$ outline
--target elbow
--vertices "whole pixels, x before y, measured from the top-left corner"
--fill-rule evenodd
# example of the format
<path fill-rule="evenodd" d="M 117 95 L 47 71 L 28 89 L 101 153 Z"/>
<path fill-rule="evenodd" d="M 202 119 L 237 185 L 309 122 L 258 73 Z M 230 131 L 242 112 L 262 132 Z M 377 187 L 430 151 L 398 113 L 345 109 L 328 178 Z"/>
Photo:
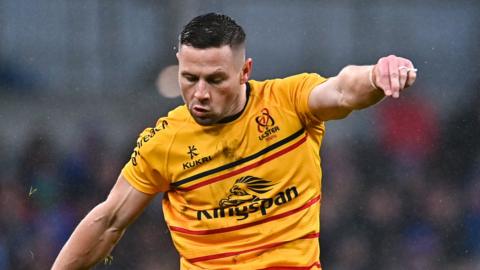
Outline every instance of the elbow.
<path fill-rule="evenodd" d="M 105 201 L 94 208 L 91 213 L 93 215 L 91 219 L 90 220 L 91 225 L 98 224 L 104 225 L 101 227 L 109 227 L 114 219 L 114 214 L 109 204 Z"/>
<path fill-rule="evenodd" d="M 126 226 L 126 222 L 122 222 L 122 220 L 119 216 L 115 208 L 110 206 L 109 202 L 103 202 L 96 207 L 92 212 L 92 217 L 88 223 L 89 227 L 98 228 L 104 228 L 105 232 L 109 233 L 113 233 L 120 232 L 124 230 Z"/>

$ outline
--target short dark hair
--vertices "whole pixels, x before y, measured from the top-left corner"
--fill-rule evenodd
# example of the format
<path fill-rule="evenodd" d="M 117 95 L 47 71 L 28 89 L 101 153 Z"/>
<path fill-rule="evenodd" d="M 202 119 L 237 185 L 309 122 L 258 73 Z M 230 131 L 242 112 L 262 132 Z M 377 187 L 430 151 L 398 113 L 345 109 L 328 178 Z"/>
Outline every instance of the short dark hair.
<path fill-rule="evenodd" d="M 201 15 L 194 18 L 186 25 L 184 27 L 179 36 L 179 41 L 180 45 L 188 45 L 197 48 L 202 49 L 227 45 L 234 47 L 244 44 L 246 35 L 243 29 L 230 17 L 226 15 L 215 13 L 209 13 L 207 14 Z"/>

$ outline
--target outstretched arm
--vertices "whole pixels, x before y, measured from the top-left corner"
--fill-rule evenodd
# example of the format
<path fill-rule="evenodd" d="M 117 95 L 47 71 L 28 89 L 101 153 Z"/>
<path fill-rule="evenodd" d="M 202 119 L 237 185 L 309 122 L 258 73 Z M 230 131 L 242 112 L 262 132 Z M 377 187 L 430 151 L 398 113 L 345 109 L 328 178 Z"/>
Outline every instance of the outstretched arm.
<path fill-rule="evenodd" d="M 368 107 L 380 101 L 386 96 L 391 96 L 397 99 L 401 92 L 415 82 L 416 76 L 416 70 L 410 60 L 392 55 L 386 57 L 380 58 L 376 64 L 372 66 L 347 66 L 336 76 L 328 79 L 325 83 L 318 85 L 311 93 L 309 99 L 309 106 L 313 113 L 320 119 L 325 121 L 327 120 L 338 119 L 346 117 L 350 112 Z"/>
<path fill-rule="evenodd" d="M 125 179 L 123 176 L 119 176 L 106 201 L 96 206 L 79 224 L 72 234 L 70 238 L 60 252 L 54 263 L 52 269 L 56 270 L 63 269 L 87 269 L 93 266 L 109 254 L 120 239 L 128 225 L 135 220 L 155 196 L 142 193 L 133 188 Z"/>

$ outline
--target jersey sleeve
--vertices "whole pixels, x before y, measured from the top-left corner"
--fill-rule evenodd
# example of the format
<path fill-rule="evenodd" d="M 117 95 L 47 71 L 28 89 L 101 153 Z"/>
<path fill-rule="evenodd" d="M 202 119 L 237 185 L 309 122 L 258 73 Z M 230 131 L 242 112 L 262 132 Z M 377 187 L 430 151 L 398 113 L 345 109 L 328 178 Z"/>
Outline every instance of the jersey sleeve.
<path fill-rule="evenodd" d="M 313 89 L 318 85 L 326 81 L 327 79 L 315 73 L 304 73 L 276 80 L 275 81 L 276 86 L 274 91 L 281 91 L 276 93 L 282 96 L 280 102 L 284 103 L 283 106 L 288 107 L 293 107 L 300 120 L 304 126 L 308 126 L 314 123 L 321 123 L 321 121 L 314 116 L 309 107 L 308 102 L 309 97 Z"/>
<path fill-rule="evenodd" d="M 147 128 L 140 134 L 137 140 L 136 146 L 129 160 L 122 170 L 122 174 L 127 181 L 136 189 L 147 194 L 154 194 L 160 192 L 164 192 L 168 190 L 170 185 L 169 181 L 164 177 L 165 171 L 164 167 L 166 155 L 165 144 L 160 143 L 162 135 L 162 130 L 165 126 L 166 121 L 159 120 L 155 128 Z"/>

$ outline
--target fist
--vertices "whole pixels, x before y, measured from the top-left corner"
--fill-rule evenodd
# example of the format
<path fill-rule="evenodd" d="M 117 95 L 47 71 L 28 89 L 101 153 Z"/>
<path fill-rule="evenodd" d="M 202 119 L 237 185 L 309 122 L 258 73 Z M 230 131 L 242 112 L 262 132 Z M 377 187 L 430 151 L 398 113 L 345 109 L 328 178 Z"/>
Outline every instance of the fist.
<path fill-rule="evenodd" d="M 416 79 L 416 73 L 417 69 L 415 69 L 411 61 L 407 59 L 393 55 L 388 55 L 390 56 L 380 58 L 376 64 L 373 67 L 370 74 L 371 85 L 383 91 L 386 96 L 390 96 L 397 98 L 400 96 L 400 92 L 412 85 Z"/>

